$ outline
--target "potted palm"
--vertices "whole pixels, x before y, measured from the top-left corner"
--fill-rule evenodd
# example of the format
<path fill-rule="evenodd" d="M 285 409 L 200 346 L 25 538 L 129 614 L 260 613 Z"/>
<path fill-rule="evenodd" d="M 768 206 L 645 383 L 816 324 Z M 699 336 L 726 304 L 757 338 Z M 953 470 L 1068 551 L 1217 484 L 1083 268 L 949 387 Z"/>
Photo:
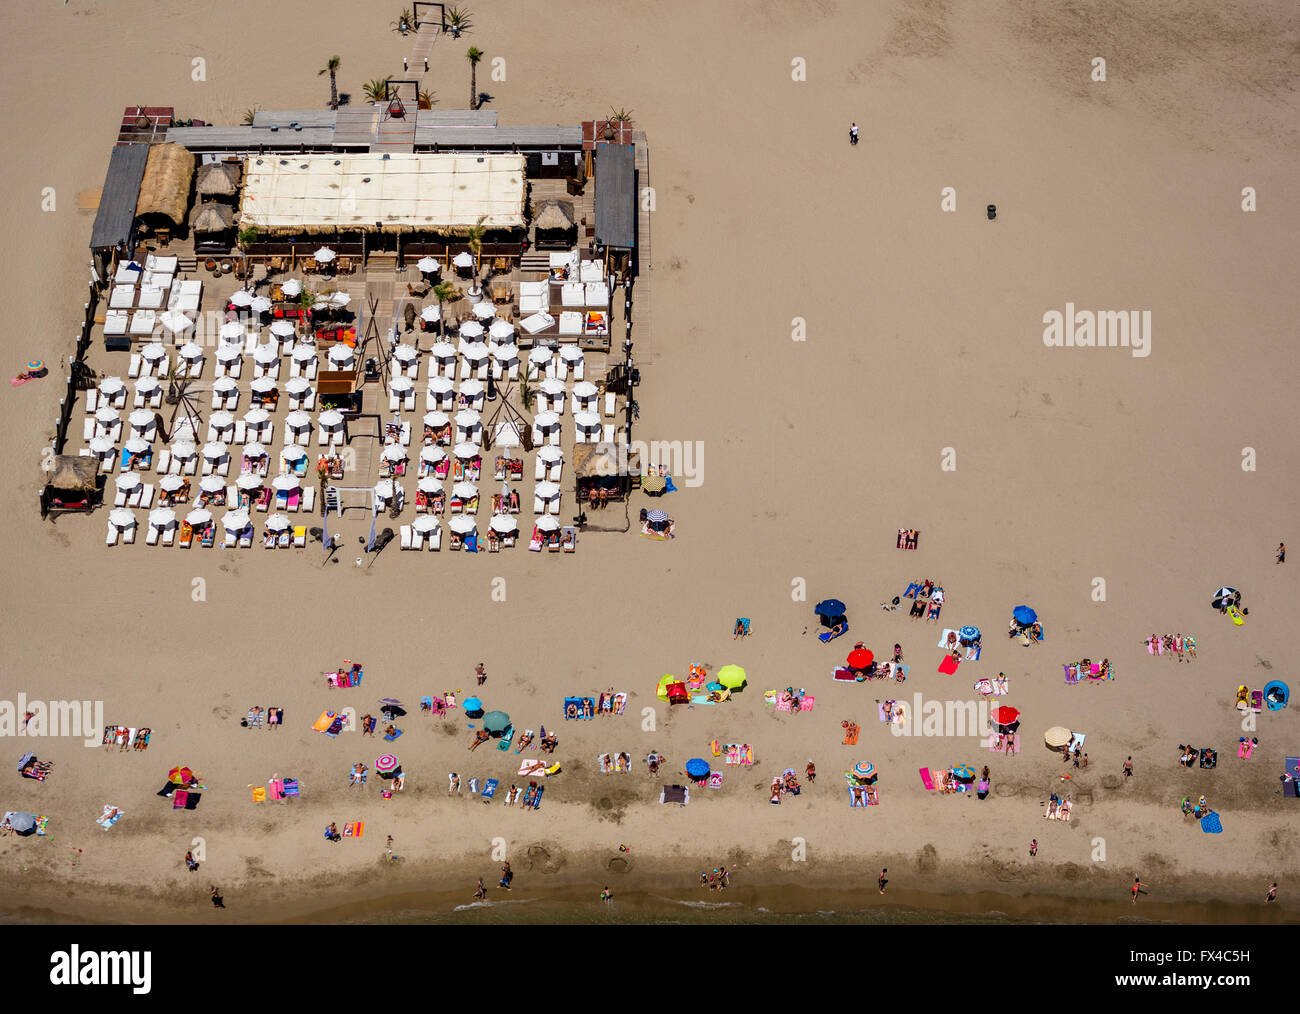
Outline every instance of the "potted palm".
<path fill-rule="evenodd" d="M 258 232 L 256 228 L 251 226 L 239 230 L 237 234 L 237 245 L 243 256 L 242 274 L 247 279 L 249 271 L 247 260 L 249 248 L 258 240 Z"/>
<path fill-rule="evenodd" d="M 444 280 L 433 287 L 432 292 L 439 304 L 439 335 L 445 335 L 445 315 L 443 311 L 443 304 L 456 298 L 457 292 L 455 286 Z"/>
<path fill-rule="evenodd" d="M 415 24 L 413 16 L 410 9 L 403 9 L 399 15 L 396 21 L 391 24 L 392 30 L 404 36 L 415 28 Z"/>
<path fill-rule="evenodd" d="M 446 28 L 454 39 L 459 39 L 463 33 L 469 31 L 472 27 L 470 12 L 462 8 L 454 6 L 447 9 L 444 17 Z"/>

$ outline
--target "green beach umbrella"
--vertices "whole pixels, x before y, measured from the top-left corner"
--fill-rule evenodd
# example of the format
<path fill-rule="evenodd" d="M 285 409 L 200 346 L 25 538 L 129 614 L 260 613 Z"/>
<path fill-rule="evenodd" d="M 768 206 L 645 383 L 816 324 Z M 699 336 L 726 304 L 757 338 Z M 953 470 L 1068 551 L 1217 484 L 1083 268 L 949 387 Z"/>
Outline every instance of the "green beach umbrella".
<path fill-rule="evenodd" d="M 485 714 L 482 721 L 484 729 L 490 733 L 503 733 L 510 725 L 510 718 L 508 714 L 500 710 L 489 712 Z"/>
<path fill-rule="evenodd" d="M 665 674 L 659 682 L 657 689 L 657 695 L 660 699 L 667 700 L 666 686 L 680 681 L 675 675 L 670 674 Z"/>
<path fill-rule="evenodd" d="M 728 689 L 736 689 L 745 685 L 747 681 L 744 669 L 736 665 L 726 665 L 720 669 L 716 675 L 716 680 Z"/>

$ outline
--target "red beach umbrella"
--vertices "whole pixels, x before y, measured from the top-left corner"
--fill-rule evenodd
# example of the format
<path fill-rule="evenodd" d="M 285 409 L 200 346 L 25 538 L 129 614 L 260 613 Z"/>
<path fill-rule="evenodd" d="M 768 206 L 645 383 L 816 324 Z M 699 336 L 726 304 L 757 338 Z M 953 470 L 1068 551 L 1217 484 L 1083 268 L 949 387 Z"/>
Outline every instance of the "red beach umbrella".
<path fill-rule="evenodd" d="M 848 654 L 847 664 L 850 668 L 859 669 L 864 669 L 870 666 L 874 659 L 874 653 L 869 649 L 856 649 Z"/>
<path fill-rule="evenodd" d="M 990 716 L 991 721 L 996 725 L 1008 725 L 1013 723 L 1019 719 L 1020 713 L 1015 707 L 1003 705 L 996 708 L 991 711 Z"/>

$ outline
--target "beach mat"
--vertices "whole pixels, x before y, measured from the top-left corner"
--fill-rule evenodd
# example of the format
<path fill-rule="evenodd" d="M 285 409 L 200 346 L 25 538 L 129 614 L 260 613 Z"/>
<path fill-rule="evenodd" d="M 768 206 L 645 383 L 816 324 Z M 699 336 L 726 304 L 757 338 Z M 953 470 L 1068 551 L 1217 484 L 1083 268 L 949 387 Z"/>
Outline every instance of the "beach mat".
<path fill-rule="evenodd" d="M 1219 814 L 1212 812 L 1200 820 L 1202 832 L 1212 834 L 1222 833 L 1223 829 Z"/>
<path fill-rule="evenodd" d="M 850 723 L 845 729 L 844 745 L 856 745 L 860 734 L 860 726 Z"/>
<path fill-rule="evenodd" d="M 926 790 L 933 790 L 935 787 L 928 767 L 919 769 L 920 777 Z"/>
<path fill-rule="evenodd" d="M 939 665 L 937 670 L 940 674 L 949 675 L 955 674 L 961 660 L 955 659 L 950 655 L 944 658 Z"/>

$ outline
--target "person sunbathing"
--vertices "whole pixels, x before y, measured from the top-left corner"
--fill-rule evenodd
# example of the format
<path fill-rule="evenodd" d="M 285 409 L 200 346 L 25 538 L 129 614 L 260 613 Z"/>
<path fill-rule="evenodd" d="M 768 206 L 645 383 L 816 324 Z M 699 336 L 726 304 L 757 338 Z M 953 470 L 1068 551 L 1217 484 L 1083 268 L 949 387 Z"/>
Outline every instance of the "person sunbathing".
<path fill-rule="evenodd" d="M 909 613 L 910 618 L 923 617 L 925 613 L 925 602 L 919 599 L 917 599 L 910 608 Z"/>
<path fill-rule="evenodd" d="M 478 730 L 475 735 L 475 739 L 468 749 L 472 751 L 476 749 L 490 738 L 490 734 L 484 730 Z M 545 745 L 543 745 L 543 749 L 545 749 Z"/>

